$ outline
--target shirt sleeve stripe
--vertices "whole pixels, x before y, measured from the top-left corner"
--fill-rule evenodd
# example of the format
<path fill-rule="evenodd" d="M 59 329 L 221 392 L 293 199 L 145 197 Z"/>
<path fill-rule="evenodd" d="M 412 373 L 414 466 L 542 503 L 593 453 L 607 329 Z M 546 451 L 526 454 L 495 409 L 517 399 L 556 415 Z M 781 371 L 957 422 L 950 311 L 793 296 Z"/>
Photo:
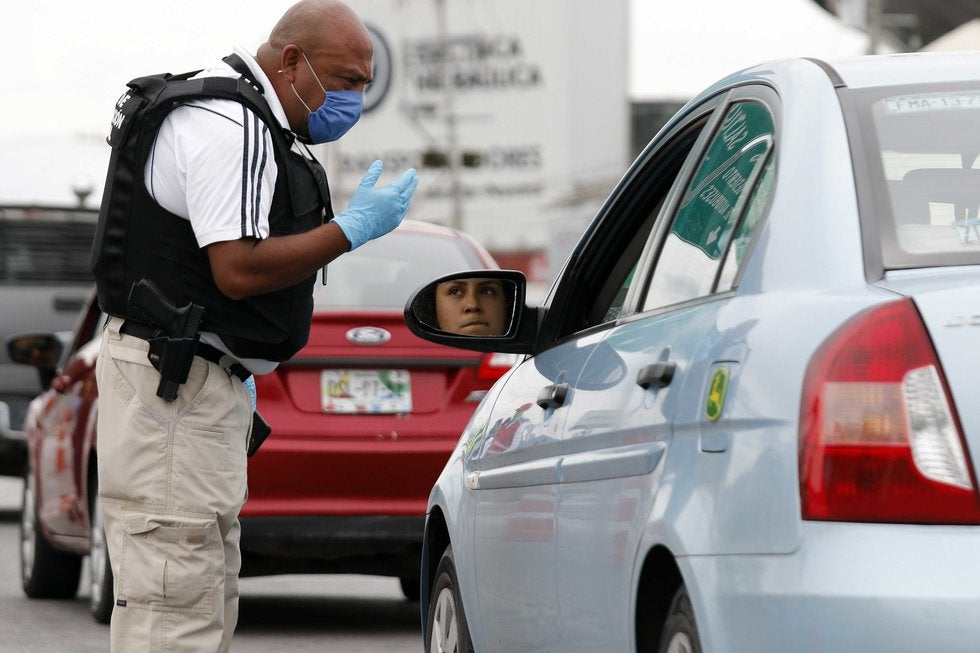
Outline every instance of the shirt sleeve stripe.
<path fill-rule="evenodd" d="M 252 181 L 251 196 L 252 204 L 251 218 L 252 236 L 259 236 L 258 223 L 261 206 L 261 179 L 264 168 L 266 152 L 264 135 L 262 131 L 263 123 L 259 120 L 258 116 L 253 113 L 252 125 L 254 130 L 254 139 L 255 145 L 252 155 L 250 177 Z"/>
<path fill-rule="evenodd" d="M 248 115 L 248 109 L 242 104 L 243 118 L 243 144 L 242 175 L 241 217 L 241 235 L 243 238 L 249 236 L 248 230 L 250 226 L 248 216 L 249 216 L 248 203 L 250 193 L 248 192 L 250 179 L 249 172 L 249 153 L 250 135 Z"/>
<path fill-rule="evenodd" d="M 261 141 L 263 145 L 260 165 L 256 182 L 257 194 L 257 206 L 261 208 L 261 203 L 264 177 L 267 167 L 268 159 L 269 155 L 267 135 L 269 134 L 269 127 L 264 123 L 260 123 L 260 131 Z M 260 237 L 259 227 L 260 211 L 258 208 L 255 214 L 256 236 Z"/>

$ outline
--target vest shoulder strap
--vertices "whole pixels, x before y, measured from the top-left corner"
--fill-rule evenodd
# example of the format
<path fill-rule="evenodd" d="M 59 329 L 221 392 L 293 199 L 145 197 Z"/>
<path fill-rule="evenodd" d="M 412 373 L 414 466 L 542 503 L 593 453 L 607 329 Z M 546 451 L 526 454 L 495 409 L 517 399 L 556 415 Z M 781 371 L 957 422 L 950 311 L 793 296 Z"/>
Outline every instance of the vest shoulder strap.
<path fill-rule="evenodd" d="M 117 101 L 107 142 L 114 150 L 125 146 L 130 137 L 133 124 L 137 122 L 136 114 L 140 113 L 145 132 L 156 134 L 156 129 L 170 111 L 191 100 L 205 98 L 222 98 L 239 102 L 257 114 L 269 128 L 275 142 L 286 151 L 291 147 L 294 135 L 281 126 L 261 92 L 261 86 L 244 76 L 238 78 L 222 77 L 194 77 L 199 70 L 175 75 L 167 73 L 141 77 L 131 80 L 127 85 L 127 90 Z"/>

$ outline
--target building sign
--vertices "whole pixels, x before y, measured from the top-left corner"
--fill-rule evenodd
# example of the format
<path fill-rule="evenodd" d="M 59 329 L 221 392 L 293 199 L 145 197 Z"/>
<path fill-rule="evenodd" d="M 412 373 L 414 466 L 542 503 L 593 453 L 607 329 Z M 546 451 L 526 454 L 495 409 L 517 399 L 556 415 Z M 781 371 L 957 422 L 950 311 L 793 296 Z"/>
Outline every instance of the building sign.
<path fill-rule="evenodd" d="M 537 86 L 542 83 L 543 74 L 540 65 L 526 59 L 520 37 L 512 34 L 477 33 L 477 34 L 449 37 L 445 40 L 434 38 L 413 39 L 406 41 L 405 50 L 406 73 L 410 79 L 409 85 L 419 92 L 431 91 L 444 92 L 448 84 L 457 91 L 480 90 L 497 88 Z"/>
<path fill-rule="evenodd" d="M 342 208 L 368 166 L 378 158 L 386 163 L 382 184 L 411 166 L 419 170 L 420 183 L 408 217 L 463 228 L 491 249 L 525 250 L 549 246 L 555 223 L 572 224 L 581 232 L 628 163 L 627 33 L 626 0 L 592 3 L 568 3 L 563 0 L 349 0 L 368 26 L 375 49 L 373 80 L 365 95 L 365 116 L 342 140 L 316 151 L 327 167 L 335 202 Z M 601 197 L 587 205 L 568 200 L 598 179 L 607 182 Z M 582 48 L 586 40 L 604 47 Z"/>

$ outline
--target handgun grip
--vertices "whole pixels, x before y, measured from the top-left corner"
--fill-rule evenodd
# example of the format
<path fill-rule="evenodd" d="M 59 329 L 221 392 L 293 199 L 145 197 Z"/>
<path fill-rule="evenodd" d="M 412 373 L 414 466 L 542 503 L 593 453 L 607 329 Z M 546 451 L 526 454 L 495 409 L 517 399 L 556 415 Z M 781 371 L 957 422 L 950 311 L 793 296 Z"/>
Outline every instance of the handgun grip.
<path fill-rule="evenodd" d="M 198 331 L 204 312 L 204 307 L 189 302 L 185 307 L 177 308 L 152 281 L 144 278 L 134 283 L 131 288 L 128 300 L 129 306 L 143 313 L 150 323 L 162 329 L 171 337 L 180 338 L 194 336 Z"/>

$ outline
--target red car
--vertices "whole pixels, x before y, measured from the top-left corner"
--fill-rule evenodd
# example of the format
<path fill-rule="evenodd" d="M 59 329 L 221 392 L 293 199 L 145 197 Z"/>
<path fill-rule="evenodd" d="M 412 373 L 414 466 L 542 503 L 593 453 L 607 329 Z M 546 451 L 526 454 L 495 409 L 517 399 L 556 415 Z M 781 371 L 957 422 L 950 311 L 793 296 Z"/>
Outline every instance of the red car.
<path fill-rule="evenodd" d="M 399 577 L 406 597 L 417 601 L 423 524 L 429 491 L 474 409 L 490 386 L 513 362 L 508 356 L 473 353 L 425 342 L 408 332 L 402 314 L 408 296 L 426 281 L 445 272 L 498 266 L 482 246 L 460 231 L 407 220 L 396 231 L 347 254 L 327 268 L 325 286 L 317 281 L 313 324 L 308 345 L 271 374 L 256 377 L 259 409 L 273 432 L 249 462 L 249 497 L 241 512 L 243 576 L 289 573 L 356 573 Z M 23 589 L 29 597 L 72 597 L 77 592 L 83 558 L 90 554 L 92 610 L 96 619 L 107 622 L 112 610 L 112 580 L 106 557 L 97 500 L 96 432 L 97 394 L 94 371 L 104 317 L 93 298 L 83 312 L 68 346 L 55 334 L 29 334 L 7 340 L 11 359 L 38 367 L 48 388 L 31 403 L 25 425 L 28 441 L 21 543 Z"/>

